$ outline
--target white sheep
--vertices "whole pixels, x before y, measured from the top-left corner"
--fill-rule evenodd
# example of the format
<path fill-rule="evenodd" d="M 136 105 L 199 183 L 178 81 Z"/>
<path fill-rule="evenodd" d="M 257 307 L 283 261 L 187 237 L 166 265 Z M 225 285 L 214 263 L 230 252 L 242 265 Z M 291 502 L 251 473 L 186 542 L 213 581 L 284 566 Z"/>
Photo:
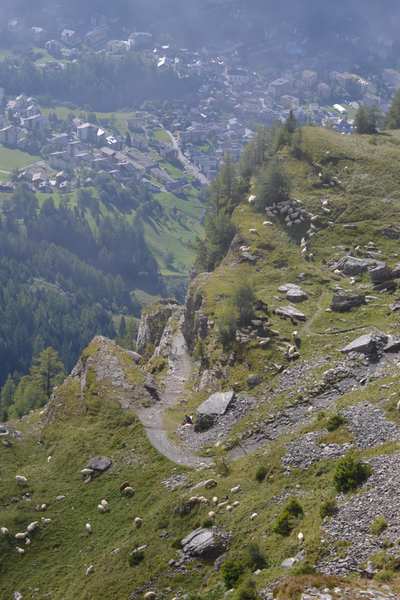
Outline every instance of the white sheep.
<path fill-rule="evenodd" d="M 104 513 L 108 512 L 110 510 L 109 507 L 109 503 L 106 501 L 108 500 L 103 499 L 98 506 L 98 508 L 99 512 Z"/>
<path fill-rule="evenodd" d="M 226 507 L 226 511 L 228 512 L 232 512 L 233 508 L 233 506 L 228 504 Z"/>
<path fill-rule="evenodd" d="M 134 520 L 134 524 L 137 529 L 141 528 L 143 524 L 143 519 L 139 517 L 136 517 Z"/>
<path fill-rule="evenodd" d="M 36 530 L 39 526 L 39 522 L 37 521 L 30 523 L 27 528 L 27 532 L 30 533 L 31 533 Z"/>
<path fill-rule="evenodd" d="M 216 515 L 217 514 L 213 511 L 209 511 L 211 512 L 208 512 L 208 518 L 211 519 L 215 519 Z"/>
<path fill-rule="evenodd" d="M 41 520 L 44 525 L 47 525 L 51 523 L 52 519 L 50 518 L 46 518 L 42 517 Z"/>
<path fill-rule="evenodd" d="M 92 574 L 93 572 L 94 574 L 94 567 L 95 566 L 91 565 L 86 569 L 86 576 L 88 576 Z"/>
<path fill-rule="evenodd" d="M 230 489 L 231 493 L 235 494 L 240 492 L 241 490 L 241 486 L 239 485 L 237 485 Z"/>
<path fill-rule="evenodd" d="M 301 543 L 305 542 L 304 541 L 304 534 L 301 532 L 300 532 L 297 537 L 298 537 L 298 541 Z"/>
<path fill-rule="evenodd" d="M 8 528 L 5 527 L 1 527 L 0 530 L 1 535 L 6 536 L 10 535 L 9 534 L 9 532 Z"/>
<path fill-rule="evenodd" d="M 15 534 L 15 539 L 20 540 L 25 540 L 28 536 L 28 532 L 24 531 L 26 532 L 20 532 Z"/>
<path fill-rule="evenodd" d="M 25 550 L 22 548 L 18 546 L 16 548 L 17 553 L 21 555 L 25 554 Z"/>
<path fill-rule="evenodd" d="M 91 534 L 93 530 L 92 531 L 92 527 L 90 523 L 86 523 L 85 528 L 86 532 L 89 534 Z"/>
<path fill-rule="evenodd" d="M 258 517 L 258 513 L 255 512 L 251 514 L 250 519 L 250 520 L 254 520 Z"/>
<path fill-rule="evenodd" d="M 17 484 L 21 486 L 25 486 L 28 484 L 28 480 L 25 476 L 21 475 L 16 475 L 15 478 Z"/>

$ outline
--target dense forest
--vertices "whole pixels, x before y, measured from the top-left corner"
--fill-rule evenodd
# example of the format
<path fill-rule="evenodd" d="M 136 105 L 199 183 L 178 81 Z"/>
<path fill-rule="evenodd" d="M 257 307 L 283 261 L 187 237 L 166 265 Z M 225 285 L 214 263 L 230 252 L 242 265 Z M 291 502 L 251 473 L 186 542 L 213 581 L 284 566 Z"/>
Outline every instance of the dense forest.
<path fill-rule="evenodd" d="M 181 98 L 189 95 L 196 90 L 199 84 L 197 78 L 180 79 L 170 70 L 160 73 L 153 65 L 146 63 L 139 55 L 132 53 L 115 60 L 113 56 L 98 54 L 87 54 L 78 62 L 68 63 L 64 70 L 44 70 L 36 66 L 30 58 L 10 58 L 0 62 L 0 81 L 10 94 L 17 94 L 23 93 L 40 97 L 47 97 L 69 101 L 77 105 L 104 112 L 113 111 L 129 106 L 138 105 L 147 100 L 156 100 L 160 102 L 169 99 Z"/>
<path fill-rule="evenodd" d="M 164 291 L 156 262 L 146 244 L 141 218 L 127 219 L 118 210 L 110 211 L 104 217 L 99 209 L 101 193 L 106 193 L 108 180 L 98 183 L 98 196 L 91 190 L 82 189 L 78 192 L 75 206 L 62 201 L 57 206 L 51 197 L 40 201 L 28 188 L 21 186 L 2 204 L 0 224 L 0 386 L 7 376 L 14 373 L 26 373 L 32 362 L 32 358 L 49 346 L 53 346 L 58 352 L 67 370 L 71 368 L 79 353 L 95 334 L 102 334 L 112 337 L 116 335 L 113 315 L 139 315 L 139 307 L 130 290 L 139 287 L 156 293 Z"/>

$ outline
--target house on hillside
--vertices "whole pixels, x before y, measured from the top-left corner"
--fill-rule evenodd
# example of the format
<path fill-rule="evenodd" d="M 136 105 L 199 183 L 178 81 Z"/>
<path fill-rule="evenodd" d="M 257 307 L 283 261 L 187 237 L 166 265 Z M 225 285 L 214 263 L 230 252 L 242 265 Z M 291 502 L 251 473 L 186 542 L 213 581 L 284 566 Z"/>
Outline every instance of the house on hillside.
<path fill-rule="evenodd" d="M 16 146 L 18 139 L 18 131 L 16 127 L 12 125 L 10 125 L 0 130 L 0 144 L 13 147 Z"/>
<path fill-rule="evenodd" d="M 78 137 L 82 142 L 89 143 L 96 143 L 97 139 L 97 135 L 99 128 L 95 125 L 91 123 L 84 123 L 77 126 L 77 133 Z"/>
<path fill-rule="evenodd" d="M 79 44 L 80 40 L 79 36 L 75 30 L 68 29 L 64 29 L 61 33 L 61 40 L 64 44 L 68 46 L 73 47 Z"/>

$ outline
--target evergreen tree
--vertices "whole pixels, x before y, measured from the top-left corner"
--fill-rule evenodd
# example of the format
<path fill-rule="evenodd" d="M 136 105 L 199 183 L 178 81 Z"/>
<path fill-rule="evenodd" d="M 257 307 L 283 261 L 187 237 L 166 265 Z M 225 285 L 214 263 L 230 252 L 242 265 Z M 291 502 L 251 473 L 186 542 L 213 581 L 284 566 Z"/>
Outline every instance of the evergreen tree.
<path fill-rule="evenodd" d="M 377 133 L 378 119 L 378 111 L 376 107 L 372 107 L 360 106 L 356 114 L 354 124 L 358 134 L 372 134 Z"/>
<path fill-rule="evenodd" d="M 119 327 L 119 337 L 124 339 L 127 333 L 126 321 L 124 316 L 122 316 Z"/>
<path fill-rule="evenodd" d="M 386 127 L 389 129 L 400 129 L 400 89 L 395 95 L 388 113 L 386 123 Z"/>
<path fill-rule="evenodd" d="M 0 399 L 0 420 L 4 421 L 7 420 L 9 407 L 13 404 L 16 387 L 15 383 L 10 374 L 1 390 Z"/>
<path fill-rule="evenodd" d="M 285 123 L 285 128 L 289 134 L 293 134 L 296 130 L 298 125 L 297 120 L 292 109 L 291 109 L 288 117 Z"/>
<path fill-rule="evenodd" d="M 20 417 L 31 410 L 43 406 L 49 400 L 54 387 L 62 382 L 65 376 L 64 366 L 59 357 L 57 352 L 49 346 L 34 358 L 29 374 L 21 379 L 13 395 L 13 402 L 9 409 L 9 416 Z"/>
<path fill-rule="evenodd" d="M 248 326 L 254 317 L 254 305 L 256 301 L 256 297 L 253 288 L 249 283 L 245 282 L 235 289 L 233 297 L 234 306 L 236 307 L 239 317 L 239 324 L 242 326 Z"/>
<path fill-rule="evenodd" d="M 32 382 L 38 389 L 42 390 L 47 400 L 50 398 L 53 388 L 61 383 L 65 377 L 64 365 L 60 359 L 58 354 L 52 347 L 48 347 L 35 357 L 30 371 L 30 377 Z"/>
<path fill-rule="evenodd" d="M 288 199 L 290 194 L 290 182 L 288 176 L 276 160 L 273 160 L 268 166 L 259 176 L 256 183 L 256 206 L 257 210 L 262 211 L 268 206 L 270 206 L 274 203 L 283 201 Z"/>

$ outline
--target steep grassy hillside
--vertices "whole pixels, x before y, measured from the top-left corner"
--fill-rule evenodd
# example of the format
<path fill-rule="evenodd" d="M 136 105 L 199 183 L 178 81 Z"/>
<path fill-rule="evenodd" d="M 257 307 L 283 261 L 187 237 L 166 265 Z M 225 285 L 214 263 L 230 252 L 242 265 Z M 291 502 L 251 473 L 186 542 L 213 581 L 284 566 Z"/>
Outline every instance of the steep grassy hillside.
<path fill-rule="evenodd" d="M 56 393 L 44 415 L 33 414 L 12 426 L 21 431 L 21 437 L 5 436 L 0 451 L 0 527 L 7 527 L 13 536 L 41 517 L 52 519 L 38 528 L 21 556 L 14 547 L 22 544 L 6 534 L 0 541 L 0 590 L 6 599 L 18 590 L 25 598 L 104 598 L 221 599 L 231 587 L 233 599 L 327 600 L 396 599 L 400 595 L 399 562 L 400 478 L 399 345 L 386 352 L 383 337 L 373 337 L 364 353 L 343 354 L 340 350 L 360 335 L 378 331 L 395 336 L 398 331 L 397 311 L 390 308 L 397 300 L 399 238 L 400 140 L 396 134 L 373 137 L 346 137 L 313 128 L 303 129 L 300 160 L 287 147 L 279 150 L 279 158 L 292 180 L 291 195 L 309 215 L 314 228 L 308 227 L 307 251 L 302 253 L 302 227 L 288 227 L 278 214 L 259 214 L 245 198 L 232 214 L 238 232 L 226 257 L 214 272 L 200 275 L 191 285 L 183 327 L 192 355 L 192 377 L 182 380 L 189 359 L 184 348 L 171 342 L 181 336 L 177 319 L 168 322 L 155 356 L 147 363 L 107 342 L 99 338 L 85 351 L 78 369 Z M 254 315 L 249 325 L 237 327 L 230 348 L 221 346 L 220 323 L 242 283 L 255 290 Z M 149 431 L 158 427 L 170 434 L 170 444 L 188 459 L 196 455 L 204 458 L 205 466 L 192 470 L 169 462 L 151 447 L 137 416 Z M 236 395 L 225 413 L 200 429 L 187 423 L 189 414 L 198 423 L 197 408 L 213 392 L 233 390 Z M 207 556 L 190 558 L 179 541 L 201 526 L 208 536 L 223 535 L 223 548 Z M 373 282 L 371 272 L 346 276 L 341 258 L 350 255 L 362 260 L 386 261 L 384 281 Z M 94 455 L 112 458 L 112 468 L 88 483 L 83 482 L 80 472 Z M 347 312 L 334 312 L 330 306 L 339 285 L 342 294 L 361 295 L 365 302 Z M 308 296 L 302 303 L 292 303 L 278 287 L 296 283 Z M 282 319 L 276 311 L 289 305 L 302 313 L 305 319 Z M 124 497 L 119 488 L 127 482 L 137 491 L 132 498 Z M 143 320 L 141 334 L 151 346 L 151 326 Z M 109 502 L 110 512 L 100 513 L 97 507 L 103 498 Z M 26 489 L 15 484 L 17 474 L 28 477 Z M 349 473 L 357 478 L 355 489 L 348 491 Z M 44 502 L 49 506 L 43 514 L 34 508 Z M 144 520 L 140 529 L 133 524 L 136 516 Z M 147 314 L 158 318 L 163 306 Z M 154 412 L 154 423 L 142 416 Z M 93 527 L 91 535 L 84 529 L 87 522 Z"/>

